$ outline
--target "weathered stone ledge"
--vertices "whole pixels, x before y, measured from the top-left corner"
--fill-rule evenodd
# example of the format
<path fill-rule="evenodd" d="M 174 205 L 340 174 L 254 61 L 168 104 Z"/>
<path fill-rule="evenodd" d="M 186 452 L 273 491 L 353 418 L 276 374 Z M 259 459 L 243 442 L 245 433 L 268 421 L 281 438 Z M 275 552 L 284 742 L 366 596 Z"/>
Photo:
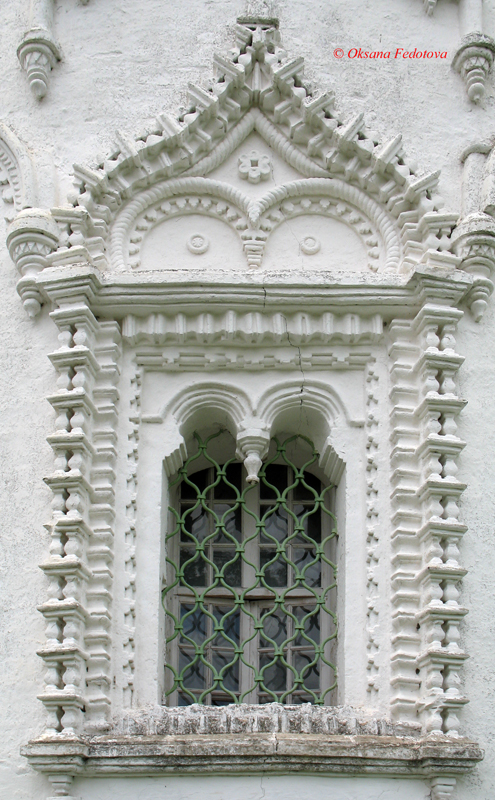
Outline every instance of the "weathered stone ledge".
<path fill-rule="evenodd" d="M 346 735 L 370 736 L 421 736 L 421 725 L 412 723 L 393 723 L 388 719 L 378 717 L 364 710 L 347 707 L 316 706 L 311 704 L 289 705 L 272 703 L 263 705 L 245 704 L 216 707 L 194 704 L 189 706 L 170 708 L 159 706 L 128 711 L 116 723 L 112 733 L 117 735 L 140 736 L 169 735 L 195 735 L 267 733 Z"/>
<path fill-rule="evenodd" d="M 371 774 L 401 777 L 427 777 L 443 775 L 455 776 L 471 770 L 484 756 L 478 745 L 472 741 L 441 736 L 417 739 L 387 736 L 331 736 L 319 734 L 258 734 L 189 735 L 185 736 L 100 736 L 86 740 L 61 736 L 51 739 L 41 739 L 30 742 L 22 751 L 36 770 L 50 774 L 62 772 L 73 775 L 147 775 L 191 773 L 200 774 L 286 772 L 364 775 Z"/>

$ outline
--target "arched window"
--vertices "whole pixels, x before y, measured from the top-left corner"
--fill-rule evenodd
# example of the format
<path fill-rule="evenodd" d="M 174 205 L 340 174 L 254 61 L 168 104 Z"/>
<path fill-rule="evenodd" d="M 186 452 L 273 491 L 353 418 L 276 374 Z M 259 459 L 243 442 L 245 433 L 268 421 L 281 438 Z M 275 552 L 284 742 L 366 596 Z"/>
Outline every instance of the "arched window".
<path fill-rule="evenodd" d="M 171 523 L 166 539 L 167 561 L 167 583 L 163 596 L 167 623 L 166 678 L 166 700 L 170 705 L 247 703 L 332 704 L 336 681 L 336 524 L 332 510 L 333 486 L 323 484 L 317 475 L 318 454 L 309 440 L 299 435 L 273 439 L 266 459 L 260 471 L 258 484 L 246 483 L 244 465 L 236 459 L 233 439 L 225 430 L 203 439 L 196 433 L 197 451 L 189 457 L 170 488 L 176 492 L 175 504 L 170 507 Z"/>

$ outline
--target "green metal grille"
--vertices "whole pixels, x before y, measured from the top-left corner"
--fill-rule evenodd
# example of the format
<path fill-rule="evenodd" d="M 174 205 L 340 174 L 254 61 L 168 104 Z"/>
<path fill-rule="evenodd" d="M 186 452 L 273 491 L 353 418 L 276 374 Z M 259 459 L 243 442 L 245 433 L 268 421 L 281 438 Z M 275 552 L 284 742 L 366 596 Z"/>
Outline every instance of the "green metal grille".
<path fill-rule="evenodd" d="M 177 493 L 177 504 L 169 508 L 173 523 L 166 539 L 167 561 L 167 584 L 162 595 L 167 622 L 167 702 L 178 705 L 279 702 L 329 704 L 336 685 L 335 657 L 337 632 L 335 543 L 337 534 L 335 517 L 329 508 L 332 485 L 324 487 L 310 471 L 319 458 L 312 443 L 304 437 L 292 436 L 281 442 L 274 437 L 268 458 L 260 472 L 260 485 L 245 484 L 243 465 L 233 457 L 221 465 L 211 454 L 210 447 L 221 431 L 203 440 L 195 433 L 198 451 L 188 459 L 169 488 Z M 298 468 L 288 452 L 308 454 L 306 462 Z M 209 466 L 194 472 L 195 461 Z"/>

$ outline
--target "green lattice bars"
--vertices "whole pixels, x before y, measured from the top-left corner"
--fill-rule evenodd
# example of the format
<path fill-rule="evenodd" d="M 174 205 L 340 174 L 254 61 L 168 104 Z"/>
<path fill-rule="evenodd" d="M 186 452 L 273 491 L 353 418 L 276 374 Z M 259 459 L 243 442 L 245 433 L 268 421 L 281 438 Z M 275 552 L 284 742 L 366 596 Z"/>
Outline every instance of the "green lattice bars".
<path fill-rule="evenodd" d="M 324 486 L 311 470 L 317 471 L 318 454 L 307 438 L 295 435 L 281 442 L 273 438 L 268 458 L 260 471 L 260 484 L 246 484 L 244 466 L 233 457 L 227 460 L 211 455 L 226 432 L 217 433 L 203 440 L 195 433 L 198 449 L 186 462 L 169 488 L 175 501 L 169 508 L 172 523 L 166 538 L 167 560 L 167 586 L 162 594 L 167 624 L 166 700 L 171 705 L 281 702 L 331 704 L 336 681 L 336 521 L 331 509 L 332 486 Z"/>

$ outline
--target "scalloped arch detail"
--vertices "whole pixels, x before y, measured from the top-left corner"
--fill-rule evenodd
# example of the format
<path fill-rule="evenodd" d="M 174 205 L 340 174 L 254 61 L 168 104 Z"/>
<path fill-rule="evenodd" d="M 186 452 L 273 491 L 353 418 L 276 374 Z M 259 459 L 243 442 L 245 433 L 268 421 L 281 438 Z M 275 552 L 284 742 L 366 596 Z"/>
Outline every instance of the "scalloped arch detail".
<path fill-rule="evenodd" d="M 36 205 L 36 194 L 33 164 L 26 148 L 13 131 L 4 124 L 0 122 L 0 162 L 1 178 L 0 189 L 4 188 L 3 199 L 6 205 L 6 219 L 9 220 L 23 209 L 32 207 Z M 10 189 L 8 195 L 4 189 L 7 185 Z M 10 205 L 11 211 L 7 210 Z"/>

